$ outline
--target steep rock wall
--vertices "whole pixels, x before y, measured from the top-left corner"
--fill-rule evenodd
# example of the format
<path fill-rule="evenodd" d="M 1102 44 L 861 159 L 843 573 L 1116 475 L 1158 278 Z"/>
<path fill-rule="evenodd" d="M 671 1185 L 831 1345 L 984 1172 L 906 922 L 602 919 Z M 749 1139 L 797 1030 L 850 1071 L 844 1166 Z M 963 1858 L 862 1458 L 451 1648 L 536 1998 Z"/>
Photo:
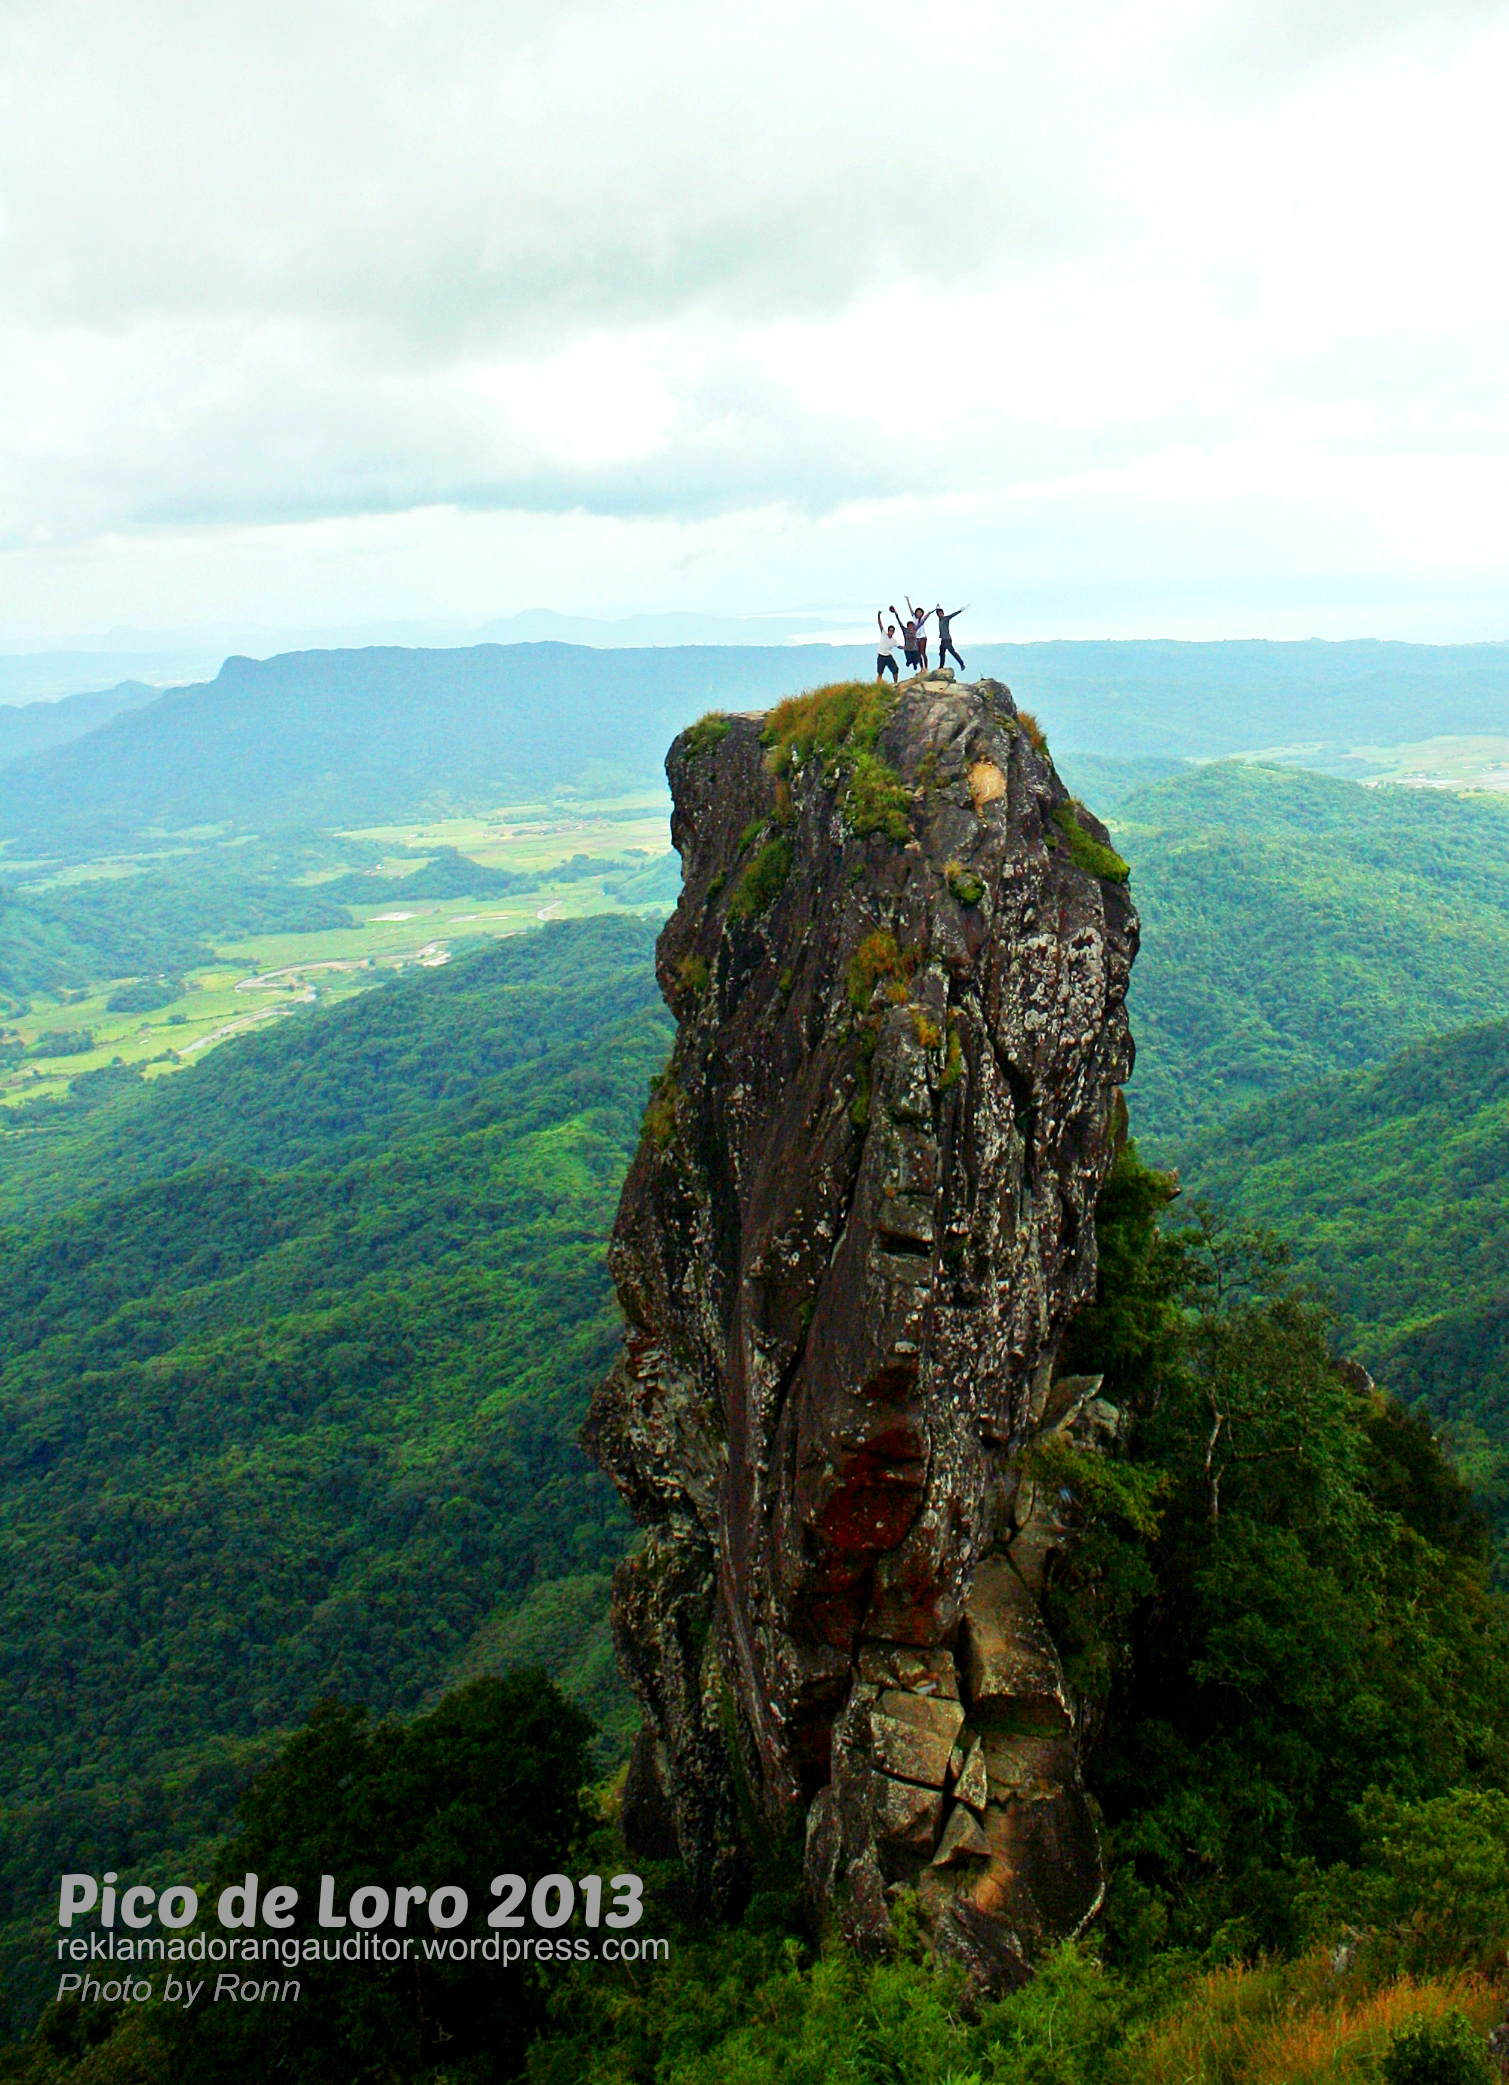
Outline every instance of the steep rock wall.
<path fill-rule="evenodd" d="M 1024 1446 L 1047 1428 L 1102 1445 L 1117 1425 L 1092 1381 L 1053 1382 L 1061 1330 L 1095 1284 L 1094 1204 L 1111 1156 L 1131 1048 L 1124 1003 L 1138 933 L 1123 870 L 1001 685 L 930 677 L 890 694 L 839 688 L 762 716 L 709 720 L 677 739 L 667 760 L 684 891 L 658 943 L 658 980 L 680 1028 L 622 1197 L 609 1260 L 629 1326 L 620 1359 L 595 1398 L 583 1441 L 621 1487 L 645 1533 L 615 1579 L 614 1638 L 645 1715 L 626 1794 L 626 1830 L 650 1851 L 677 1847 L 698 1897 L 714 1909 L 735 1902 L 762 1850 L 802 1833 L 814 1907 L 864 1944 L 884 1942 L 895 1892 L 916 1889 L 937 1944 L 997 1989 L 1096 1909 L 1103 1884 L 1095 1824 L 1079 1780 L 1074 1705 L 1038 1608 L 1044 1567 L 1063 1530 L 1020 1466 Z"/>

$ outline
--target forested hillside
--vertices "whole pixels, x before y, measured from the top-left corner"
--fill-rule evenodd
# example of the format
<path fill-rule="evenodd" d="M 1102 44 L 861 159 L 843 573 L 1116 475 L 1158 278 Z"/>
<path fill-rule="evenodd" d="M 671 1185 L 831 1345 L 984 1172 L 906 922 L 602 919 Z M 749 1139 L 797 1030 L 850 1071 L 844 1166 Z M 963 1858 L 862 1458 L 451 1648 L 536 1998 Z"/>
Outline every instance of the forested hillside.
<path fill-rule="evenodd" d="M 626 1533 L 610 1487 L 577 1455 L 573 1433 L 617 1334 L 603 1256 L 619 1186 L 670 1031 L 650 970 L 651 930 L 634 919 L 604 918 L 491 946 L 225 1049 L 172 1081 L 103 1080 L 77 1103 L 23 1112 L 0 1138 L 0 1310 L 5 1368 L 1 1377 L 0 1780 L 13 1943 L 58 1865 L 129 1860 L 147 1872 L 221 1822 L 248 1763 L 324 1689 L 384 1710 L 411 1710 L 475 1665 L 542 1656 L 615 1733 L 622 1713 L 604 1627 L 605 1575 Z"/>
<path fill-rule="evenodd" d="M 1416 1045 L 1376 1071 L 1328 1080 L 1252 1108 L 1185 1148 L 1185 1180 L 1240 1220 L 1268 1227 L 1292 1244 L 1299 1267 L 1338 1308 L 1345 1342 L 1407 1403 L 1423 1396 L 1500 1512 L 1509 1509 L 1509 1023 L 1500 1022 Z"/>
<path fill-rule="evenodd" d="M 1397 789 L 1370 789 L 1296 770 L 1223 762 L 1132 793 L 1112 816 L 1117 847 L 1130 862 L 1143 939 L 1130 999 L 1139 1060 L 1129 1094 L 1135 1127 L 1161 1151 L 1248 1104 L 1339 1071 L 1377 1065 L 1424 1037 L 1509 1014 L 1509 800 Z"/>
<path fill-rule="evenodd" d="M 107 690 L 65 696 L 56 700 L 0 701 L 0 767 L 20 757 L 67 743 L 94 730 L 119 713 L 156 701 L 161 689 L 139 681 L 125 681 Z"/>
<path fill-rule="evenodd" d="M 174 690 L 73 740 L 0 768 L 0 839 L 83 857 L 155 832 L 224 823 L 261 832 L 389 822 L 545 796 L 564 786 L 600 792 L 656 779 L 673 733 L 708 708 L 759 709 L 803 688 L 874 670 L 873 645 L 709 646 L 607 650 L 551 643 L 436 650 L 381 648 L 228 659 L 213 682 Z M 1509 646 L 1433 647 L 1387 644 L 1153 643 L 972 644 L 964 638 L 970 674 L 1002 678 L 1043 723 L 1057 753 L 1120 761 L 1206 759 L 1297 742 L 1346 746 L 1461 733 L 1509 733 Z"/>
<path fill-rule="evenodd" d="M 662 668 L 650 654 L 593 680 L 493 683 L 437 680 L 417 736 L 397 664 L 386 692 L 352 674 L 308 733 L 296 667 L 282 661 L 148 708 L 0 780 L 0 804 L 42 806 L 31 834 L 75 859 L 17 866 L 0 886 L 0 969 L 11 1071 L 53 1094 L 0 1111 L 0 1859 L 6 1973 L 20 2025 L 35 2011 L 39 1886 L 65 1866 L 208 1870 L 239 1790 L 324 1690 L 406 1717 L 473 1675 L 540 1659 L 601 1722 L 597 1765 L 617 1756 L 627 1718 L 605 1631 L 607 1574 L 628 1533 L 612 1491 L 576 1454 L 574 1429 L 616 1337 L 603 1254 L 621 1180 L 669 1040 L 646 921 L 609 915 L 522 933 L 564 903 L 667 904 L 680 881 L 676 856 L 656 853 L 660 801 L 607 808 L 580 838 L 570 792 L 621 772 L 638 730 L 652 762 L 709 661 L 689 653 L 636 712 L 622 692 Z M 1192 1190 L 1281 1233 L 1340 1313 L 1339 1339 L 1404 1400 L 1424 1395 L 1503 1531 L 1509 1516 L 1509 804 L 1140 751 L 1162 687 L 1171 745 L 1261 716 L 1277 648 L 1237 648 L 1221 663 L 1247 707 L 1201 723 L 1197 660 L 1114 646 L 1052 718 L 1056 647 L 995 666 L 1015 686 L 1042 668 L 1044 712 L 1075 789 L 1112 818 L 1144 927 L 1133 987 L 1133 1128 Z M 1334 1434 L 1311 1474 L 1330 1520 L 1288 1483 L 1233 1479 L 1221 1559 L 1205 1558 L 1196 1380 L 1216 1346 L 1234 1371 L 1252 1326 L 1266 1339 L 1260 1422 L 1288 1426 L 1290 1391 L 1321 1380 L 1323 1331 L 1282 1299 L 1228 1332 L 1208 1276 L 1222 1243 L 1182 1246 L 1183 1286 L 1162 1287 L 1146 1176 L 1139 1175 L 1139 1261 L 1126 1316 L 1085 1322 L 1083 1365 L 1104 1365 L 1096 1339 L 1161 1341 L 1178 1437 L 1145 1436 L 1154 1490 L 1099 1502 L 1108 1532 L 1065 1638 L 1110 1687 L 1128 1630 L 1140 1631 L 1144 1695 L 1119 1695 L 1096 1785 L 1134 1881 L 1124 1922 L 1156 1914 L 1203 1947 L 1230 1915 L 1276 1946 L 1304 1845 L 1352 1857 L 1345 1805 L 1386 1767 L 1413 1801 L 1501 1769 L 1472 1682 L 1444 1739 L 1421 1709 L 1437 1674 L 1483 1649 L 1480 1539 L 1427 1442 L 1326 1388 Z M 498 746 L 548 788 L 542 802 L 463 825 L 353 832 L 280 822 L 464 795 Z M 305 1010 L 166 1074 L 155 1028 L 136 1059 L 109 1061 L 140 1021 L 237 1020 L 297 970 Z M 1269 1714 L 1217 1680 L 1177 1693 L 1159 1662 L 1177 1612 L 1189 1659 L 1211 1665 L 1258 1615 Z M 1396 1508 L 1422 1541 L 1468 1561 L 1424 1563 L 1371 1490 L 1379 1455 L 1401 1497 L 1425 1467 L 1430 1496 Z M 1388 663 L 1315 647 L 1339 713 Z M 1492 708 L 1501 658 L 1489 652 L 1446 695 Z M 128 1012 L 92 1056 L 61 1053 L 114 1001 Z M 1349 1588 L 1330 1634 L 1299 1629 L 1335 1581 Z M 1245 1511 L 1264 1529 L 1235 1578 L 1230 1532 Z M 276 728 L 266 761 L 248 756 L 264 695 Z M 237 830 L 146 833 L 190 812 Z M 1413 1754 L 1375 1734 L 1407 1714 Z M 333 972 L 360 997 L 316 1006 Z M 108 818 L 111 761 L 121 771 L 120 818 Z M 1279 1551 L 1291 1593 L 1264 1591 Z M 416 966 L 381 983 L 385 950 Z"/>

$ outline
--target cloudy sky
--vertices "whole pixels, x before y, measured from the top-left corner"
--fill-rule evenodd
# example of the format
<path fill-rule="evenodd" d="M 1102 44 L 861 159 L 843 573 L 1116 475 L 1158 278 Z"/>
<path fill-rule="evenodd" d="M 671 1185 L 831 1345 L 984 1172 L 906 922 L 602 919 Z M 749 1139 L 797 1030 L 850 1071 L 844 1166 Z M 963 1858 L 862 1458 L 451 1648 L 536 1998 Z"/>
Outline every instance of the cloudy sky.
<path fill-rule="evenodd" d="M 594 616 L 673 611 L 860 621 L 903 588 L 970 601 L 976 635 L 1223 634 L 1509 637 L 1508 5 L 1370 0 L 765 1 L 757 7 L 694 0 L 132 0 L 0 0 L 0 647 L 62 643 L 116 630 L 461 628 L 538 607 Z"/>

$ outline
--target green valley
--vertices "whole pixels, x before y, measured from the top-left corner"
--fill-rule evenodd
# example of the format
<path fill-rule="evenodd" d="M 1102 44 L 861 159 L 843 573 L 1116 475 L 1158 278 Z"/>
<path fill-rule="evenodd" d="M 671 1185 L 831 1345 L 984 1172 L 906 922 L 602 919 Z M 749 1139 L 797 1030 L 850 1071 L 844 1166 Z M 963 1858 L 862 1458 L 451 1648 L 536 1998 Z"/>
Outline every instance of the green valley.
<path fill-rule="evenodd" d="M 484 816 L 361 831 L 276 836 L 181 835 L 88 862 L 17 864 L 0 884 L 0 1092 L 0 1103 L 58 1095 L 73 1079 L 125 1064 L 159 1077 L 225 1041 L 297 1011 L 343 999 L 398 969 L 443 966 L 467 942 L 513 935 L 546 920 L 628 910 L 659 916 L 675 902 L 680 866 L 669 845 L 664 796 L 647 791 L 627 798 L 504 806 Z"/>
<path fill-rule="evenodd" d="M 1143 940 L 1130 997 L 1139 1064 L 1128 1094 L 1135 1127 L 1160 1152 L 1251 1103 L 1330 1074 L 1382 1063 L 1413 1041 L 1509 1013 L 1509 799 L 1361 786 L 1297 770 L 1227 762 L 1136 790 L 1110 815 L 1117 848 L 1131 863 Z"/>
<path fill-rule="evenodd" d="M 153 1864 L 222 1824 L 247 1769 L 320 1692 L 408 1711 L 474 1669 L 540 1657 L 595 1711 L 613 1748 L 624 1718 L 605 1627 L 606 1573 L 626 1538 L 622 1510 L 573 1444 L 587 1395 L 618 1336 L 603 1255 L 620 1182 L 671 1032 L 650 971 L 652 929 L 634 918 L 600 917 L 477 949 L 218 1052 L 171 1081 L 146 1081 L 125 1070 L 18 1113 L 0 1137 L 0 1308 L 7 1331 L 0 1403 L 3 1862 L 12 1944 L 41 1908 L 35 1878 L 93 1853 Z"/>

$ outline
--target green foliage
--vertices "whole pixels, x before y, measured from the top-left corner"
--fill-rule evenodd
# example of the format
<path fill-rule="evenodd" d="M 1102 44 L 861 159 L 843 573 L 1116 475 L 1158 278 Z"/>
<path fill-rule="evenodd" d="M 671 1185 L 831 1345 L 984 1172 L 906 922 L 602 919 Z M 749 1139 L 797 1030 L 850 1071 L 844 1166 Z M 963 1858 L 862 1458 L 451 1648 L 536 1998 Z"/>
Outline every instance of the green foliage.
<path fill-rule="evenodd" d="M 678 966 L 677 975 L 683 986 L 699 995 L 705 990 L 709 981 L 710 971 L 707 960 L 699 955 L 693 954 L 683 958 Z"/>
<path fill-rule="evenodd" d="M 359 906 L 467 897 L 499 897 L 537 890 L 539 879 L 534 873 L 504 870 L 480 863 L 447 845 L 427 850 L 419 865 L 398 876 L 369 869 L 340 875 L 317 886 L 323 899 Z M 580 856 L 552 871 L 552 881 L 569 882 L 629 864 Z M 416 851 L 391 847 L 384 851 L 383 863 Z"/>
<path fill-rule="evenodd" d="M 824 760 L 832 783 L 846 777 L 845 814 L 861 838 L 879 832 L 901 845 L 910 837 L 906 792 L 897 773 L 875 753 L 876 741 L 894 705 L 895 693 L 877 682 L 839 683 L 788 699 L 772 710 L 763 735 L 772 772 L 784 779 L 815 754 Z"/>
<path fill-rule="evenodd" d="M 1406 1400 L 1426 1399 L 1502 1526 L 1509 1513 L 1509 1071 L 1509 1024 L 1500 1023 L 1417 1045 L 1380 1070 L 1342 1077 L 1250 1109 L 1189 1147 L 1185 1170 L 1210 1196 L 1240 1220 L 1269 1225 L 1292 1241 L 1299 1269 L 1334 1295 L 1351 1344 L 1370 1369 Z"/>
<path fill-rule="evenodd" d="M 1140 1059 L 1129 1093 L 1140 1134 L 1182 1159 L 1173 1142 L 1226 1121 L 1237 1109 L 1332 1076 L 1380 1065 L 1427 1036 L 1509 1016 L 1509 804 L 1491 797 L 1459 798 L 1435 791 L 1361 787 L 1303 772 L 1233 763 L 1207 766 L 1133 795 L 1117 815 L 1116 844 L 1134 865 L 1143 940 L 1128 1001 Z"/>
<path fill-rule="evenodd" d="M 678 1948 L 668 1968 L 633 1981 L 575 1971 L 558 1985 L 553 2001 L 554 2030 L 530 2049 L 528 2085 L 614 2085 L 663 2080 L 685 2085 L 964 2085 L 970 2079 L 1018 2085 L 1101 2085 L 1108 2077 L 1134 2075 L 1115 2068 L 1149 2002 L 1081 1950 L 1069 1946 L 1052 1955 L 1028 1989 L 975 2014 L 966 2006 L 959 1973 L 938 1968 L 908 1948 L 890 1962 L 868 1963 L 836 1944 L 815 1955 L 794 1935 L 762 1923 L 757 1911 L 740 1929 Z"/>
<path fill-rule="evenodd" d="M 783 776 L 804 765 L 815 752 L 828 763 L 873 746 L 896 701 L 894 692 L 871 680 L 831 684 L 787 699 L 771 710 L 763 734 L 772 773 Z"/>
<path fill-rule="evenodd" d="M 964 1060 L 957 1027 L 949 1025 L 945 1061 L 940 1078 L 940 1092 L 947 1092 L 957 1084 L 964 1071 Z"/>
<path fill-rule="evenodd" d="M 730 917 L 739 920 L 751 919 L 769 909 L 784 886 L 792 864 L 792 844 L 783 834 L 766 842 L 752 862 L 743 871 L 730 907 Z"/>
<path fill-rule="evenodd" d="M 1110 1390 L 1139 1411 L 1131 1466 L 1154 1481 L 1142 1498 L 1098 1497 L 1096 1483 L 1064 1473 L 1086 1536 L 1050 1591 L 1050 1619 L 1086 1690 L 1098 1738 L 1091 1777 L 1110 1826 L 1126 1933 L 1134 1930 L 1148 1891 L 1169 1934 L 1205 1945 L 1225 1926 L 1270 1947 L 1298 1940 L 1297 1887 L 1309 1864 L 1356 1863 L 1362 1844 L 1355 1810 L 1372 1787 L 1416 1803 L 1465 1787 L 1501 1788 L 1509 1775 L 1509 1640 L 1487 1588 L 1481 1536 L 1433 1445 L 1378 1396 L 1355 1389 L 1331 1361 L 1324 1318 L 1290 1287 L 1272 1241 L 1228 1231 L 1206 1211 L 1169 1236 L 1152 1221 L 1169 1183 L 1150 1180 L 1131 1149 L 1122 1154 L 1097 1219 L 1103 1286 L 1089 1325 L 1071 1350 L 1076 1368 L 1093 1362 L 1099 1332 Z"/>
<path fill-rule="evenodd" d="M 717 711 L 709 711 L 684 733 L 684 742 L 688 755 L 694 758 L 717 747 L 728 736 L 732 724 L 727 716 Z"/>
<path fill-rule="evenodd" d="M 130 864 L 126 873 L 40 887 L 0 887 L 0 992 L 18 1009 L 34 993 L 76 989 L 105 978 L 175 977 L 212 961 L 215 943 L 261 934 L 325 931 L 350 927 L 350 914 L 327 885 L 311 885 L 299 880 L 309 868 L 332 858 L 329 842 L 289 842 L 278 845 L 202 845 Z M 339 854 L 362 853 L 362 843 L 342 843 Z"/>
<path fill-rule="evenodd" d="M 1103 880 L 1125 883 L 1130 874 L 1129 866 L 1115 851 L 1098 840 L 1082 825 L 1078 814 L 1080 807 L 1073 804 L 1061 804 L 1052 812 L 1054 822 L 1067 839 L 1071 857 L 1077 866 L 1089 874 Z"/>
<path fill-rule="evenodd" d="M 158 1010 L 183 996 L 183 982 L 177 978 L 161 975 L 141 979 L 117 988 L 106 1000 L 106 1011 L 121 1013 L 143 1013 Z"/>
<path fill-rule="evenodd" d="M 490 1905 L 490 1878 L 502 1872 L 532 1877 L 576 1868 L 593 1822 L 580 1794 L 587 1763 L 588 1718 L 538 1670 L 473 1681 L 412 1722 L 371 1725 L 363 1711 L 325 1700 L 239 1799 L 237 1833 L 215 1855 L 204 1902 L 249 1874 L 299 1890 L 290 1940 L 319 1936 L 313 1916 L 323 1874 L 335 1877 L 339 1904 L 357 1883 L 380 1886 L 457 1884 L 473 1908 Z M 294 2085 L 322 2085 L 336 2077 L 507 2079 L 516 2075 L 551 1994 L 549 1972 L 538 1967 L 420 1959 L 403 1963 L 275 1965 L 274 1974 L 298 1980 L 298 2003 L 157 2005 L 98 2024 L 119 2029 L 91 2060 L 100 2078 L 170 2077 L 184 2085 L 236 2085 L 256 2076 L 286 2078 Z M 71 2007 L 53 2008 L 32 2048 L 68 2047 Z"/>
<path fill-rule="evenodd" d="M 1379 2075 L 1383 2085 L 1492 2085 L 1498 2071 L 1490 2062 L 1481 2036 L 1474 2031 L 1460 2013 L 1454 2009 L 1441 2019 L 1416 2018 L 1394 2036 L 1382 2060 Z"/>
<path fill-rule="evenodd" d="M 857 1072 L 856 1091 L 849 1110 L 850 1121 L 855 1128 L 862 1130 L 868 1126 L 872 1094 L 872 1064 L 878 1041 L 878 1032 L 874 1023 L 866 1023 L 860 1032 Z"/>
<path fill-rule="evenodd" d="M 33 1059 L 54 1059 L 86 1054 L 93 1048 L 93 1034 L 88 1028 L 71 1030 L 44 1030 L 26 1052 Z"/>
<path fill-rule="evenodd" d="M 1415 1803 L 1374 1787 L 1365 1794 L 1355 1813 L 1362 1840 L 1360 1866 L 1333 1870 L 1317 1894 L 1317 1907 L 1331 1928 L 1363 1934 L 1370 1969 L 1379 1976 L 1422 1975 L 1466 1965 L 1488 1973 L 1502 1960 L 1509 1937 L 1509 1795 L 1496 1788 L 1461 1790 Z"/>
<path fill-rule="evenodd" d="M 983 881 L 971 872 L 966 870 L 956 861 L 947 862 L 945 873 L 949 890 L 958 902 L 968 907 L 976 906 L 986 890 Z"/>
<path fill-rule="evenodd" d="M 166 1082 L 127 1079 L 0 1140 L 0 1190 L 11 1223 L 0 1258 L 0 1490 L 6 1570 L 0 1589 L 2 1875 L 20 1919 L 42 1911 L 46 1878 L 65 1865 L 152 1864 L 194 1846 L 224 1818 L 246 1773 L 321 1691 L 336 1689 L 385 1713 L 413 1710 L 448 1678 L 521 1644 L 512 1623 L 544 1584 L 595 1587 L 592 1600 L 562 1599 L 530 1646 L 579 1676 L 595 1709 L 622 1728 L 601 1590 L 627 1530 L 611 1486 L 581 1461 L 574 1433 L 619 1337 L 603 1246 L 638 1125 L 638 1099 L 670 1036 L 650 971 L 651 929 L 611 916 L 494 945 L 225 1049 Z M 13 1924 L 8 1983 L 20 1999 L 32 1952 Z"/>
<path fill-rule="evenodd" d="M 1143 1164 L 1134 1142 L 1121 1148 L 1104 1182 L 1097 1205 L 1097 1286 L 1094 1301 L 1072 1321 L 1059 1365 L 1064 1373 L 1104 1373 L 1107 1397 L 1119 1404 L 1142 1410 L 1156 1403 L 1159 1376 L 1183 1322 L 1180 1301 L 1189 1271 L 1183 1243 L 1165 1235 L 1161 1222 L 1178 1194 L 1175 1179 Z"/>
<path fill-rule="evenodd" d="M 868 1011 L 876 984 L 885 978 L 902 984 L 910 973 L 911 963 L 899 950 L 894 937 L 887 931 L 877 930 L 862 941 L 846 968 L 846 991 L 856 1014 Z"/>
<path fill-rule="evenodd" d="M 679 1087 L 669 1075 L 662 1074 L 652 1079 L 650 1098 L 642 1121 L 642 1134 L 659 1150 L 667 1149 L 674 1136 L 676 1127 L 676 1109 L 681 1096 Z"/>
<path fill-rule="evenodd" d="M 911 826 L 907 815 L 908 795 L 896 772 L 871 751 L 862 750 L 855 756 L 845 802 L 846 813 L 855 832 L 862 838 L 881 832 L 896 845 L 903 845 L 911 836 Z"/>

